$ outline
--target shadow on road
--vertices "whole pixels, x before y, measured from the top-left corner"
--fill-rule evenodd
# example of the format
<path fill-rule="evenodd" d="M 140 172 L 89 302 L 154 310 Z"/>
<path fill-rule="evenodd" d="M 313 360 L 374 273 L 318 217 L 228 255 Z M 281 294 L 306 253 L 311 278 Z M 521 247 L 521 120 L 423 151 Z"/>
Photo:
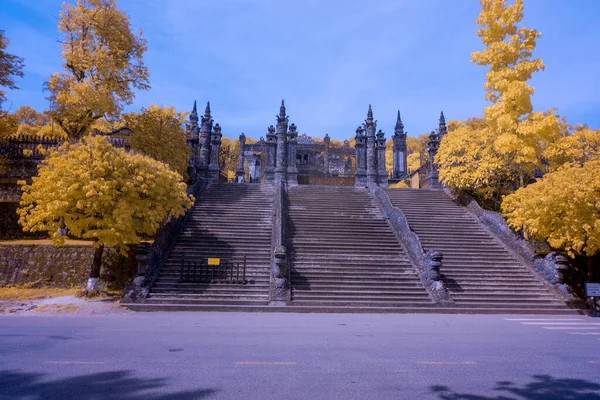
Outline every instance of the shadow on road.
<path fill-rule="evenodd" d="M 588 400 L 600 399 L 600 384 L 580 379 L 571 379 L 567 378 L 563 379 L 557 378 L 547 375 L 534 375 L 532 381 L 522 386 L 518 386 L 512 382 L 508 381 L 498 381 L 494 390 L 499 394 L 492 396 L 486 396 L 452 391 L 449 387 L 441 385 L 435 385 L 430 387 L 430 391 L 443 400 L 536 400 L 540 399 L 549 400 L 553 399 Z"/>
<path fill-rule="evenodd" d="M 134 400 L 143 399 L 158 400 L 177 399 L 182 400 L 201 399 L 217 393 L 215 389 L 199 389 L 191 391 L 184 391 L 174 392 L 167 389 L 168 384 L 166 379 L 143 379 L 135 377 L 131 371 L 114 371 L 75 376 L 54 380 L 44 380 L 44 374 L 28 373 L 14 370 L 10 371 L 0 371 L 0 399 L 26 399 L 30 400 L 53 399 L 115 399 Z"/>

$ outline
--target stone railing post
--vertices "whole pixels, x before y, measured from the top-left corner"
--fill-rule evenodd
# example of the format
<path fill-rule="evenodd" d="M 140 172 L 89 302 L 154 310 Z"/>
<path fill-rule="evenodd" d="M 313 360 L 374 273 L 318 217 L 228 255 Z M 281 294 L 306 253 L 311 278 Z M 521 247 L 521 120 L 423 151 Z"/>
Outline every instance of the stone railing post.
<path fill-rule="evenodd" d="M 298 145 L 297 138 L 297 129 L 296 124 L 292 123 L 289 128 L 288 137 L 288 158 L 287 181 L 288 185 L 297 185 L 298 183 L 297 154 L 297 149 Z"/>
<path fill-rule="evenodd" d="M 268 127 L 268 132 L 266 136 L 266 141 L 265 145 L 266 149 L 266 164 L 264 172 L 264 182 L 270 184 L 274 182 L 275 167 L 277 140 L 275 133 L 275 129 L 272 125 Z"/>
<path fill-rule="evenodd" d="M 275 183 L 275 198 L 273 212 L 273 222 L 271 252 L 270 285 L 270 304 L 280 306 L 291 300 L 291 275 L 287 254 L 287 192 L 286 184 L 282 182 Z"/>
<path fill-rule="evenodd" d="M 237 182 L 240 183 L 245 181 L 245 174 L 244 165 L 245 153 L 244 155 L 245 150 L 246 138 L 243 132 L 239 137 L 240 146 L 239 148 L 238 167 L 236 172 Z"/>

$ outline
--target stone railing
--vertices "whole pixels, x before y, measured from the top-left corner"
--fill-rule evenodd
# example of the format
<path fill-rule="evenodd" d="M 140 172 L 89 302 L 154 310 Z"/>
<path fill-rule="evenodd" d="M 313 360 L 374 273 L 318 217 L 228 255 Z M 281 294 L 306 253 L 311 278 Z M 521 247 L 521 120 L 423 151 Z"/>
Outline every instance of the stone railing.
<path fill-rule="evenodd" d="M 389 221 L 392 227 L 400 239 L 406 251 L 413 266 L 417 269 L 420 278 L 423 283 L 436 303 L 453 303 L 451 296 L 444 284 L 441 271 L 443 254 L 440 252 L 431 250 L 427 252 L 424 251 L 419 238 L 411 229 L 405 215 L 400 208 L 394 207 L 385 191 L 376 185 L 369 188 L 372 196 L 374 197 L 385 219 Z"/>
<path fill-rule="evenodd" d="M 557 290 L 555 291 L 565 300 L 569 301 L 575 299 L 572 291 L 565 280 L 566 271 L 569 269 L 569 260 L 556 252 L 550 252 L 544 257 L 538 256 L 537 252 L 530 242 L 513 231 L 508 225 L 503 217 L 498 213 L 491 211 L 482 209 L 474 198 L 464 193 L 455 193 L 447 188 L 443 190 L 458 204 L 465 207 L 475 220 L 481 224 L 501 242 L 519 261 L 532 270 L 548 284 Z"/>
<path fill-rule="evenodd" d="M 18 136 L 10 138 L 4 143 L 0 143 L 0 155 L 12 161 L 29 161 L 38 162 L 44 159 L 47 151 L 55 149 L 65 142 L 65 139 L 53 137 L 49 137 L 30 135 L 18 135 Z M 110 133 L 97 132 L 95 133 L 106 137 L 112 146 L 129 150 L 129 138 L 114 136 Z"/>
<path fill-rule="evenodd" d="M 134 302 L 139 299 L 143 299 L 147 297 L 151 286 L 158 276 L 169 256 L 174 245 L 194 207 L 191 207 L 183 216 L 176 218 L 170 217 L 166 223 L 159 229 L 153 242 L 152 243 L 144 242 L 137 246 L 138 275 L 128 286 L 124 292 L 122 299 L 123 302 Z M 198 181 L 187 189 L 187 193 L 195 196 L 197 202 L 206 184 L 202 181 Z"/>
<path fill-rule="evenodd" d="M 285 183 L 280 182 L 275 184 L 275 195 L 273 209 L 273 219 L 271 249 L 270 284 L 270 300 L 272 305 L 284 305 L 284 302 L 291 300 L 291 281 L 287 250 L 287 218 L 288 213 L 287 206 L 287 187 Z"/>

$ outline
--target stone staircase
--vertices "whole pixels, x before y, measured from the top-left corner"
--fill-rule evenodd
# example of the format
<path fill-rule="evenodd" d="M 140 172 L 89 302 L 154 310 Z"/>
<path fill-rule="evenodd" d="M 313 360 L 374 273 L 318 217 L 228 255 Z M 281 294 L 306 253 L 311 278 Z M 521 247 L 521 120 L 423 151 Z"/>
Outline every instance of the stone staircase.
<path fill-rule="evenodd" d="M 288 220 L 290 265 L 292 269 L 292 300 L 285 311 L 323 312 L 435 312 L 434 305 L 388 223 L 384 219 L 367 191 L 348 187 L 314 186 L 298 186 L 289 188 L 289 216 Z"/>
<path fill-rule="evenodd" d="M 405 214 L 411 228 L 420 238 L 424 250 L 434 249 L 443 252 L 443 265 L 441 270 L 446 279 L 447 286 L 455 302 L 456 312 L 509 313 L 546 313 L 557 314 L 574 312 L 553 294 L 528 267 L 524 266 L 490 233 L 470 216 L 465 208 L 458 206 L 443 191 L 435 190 L 401 189 L 387 189 L 386 191 L 393 205 L 401 209 Z"/>
<path fill-rule="evenodd" d="M 159 276 L 151 288 L 149 296 L 142 301 L 126 305 L 131 309 L 141 311 L 182 310 L 210 310 L 245 311 L 260 310 L 269 304 L 270 257 L 274 190 L 272 186 L 255 184 L 229 184 L 219 183 L 209 185 L 197 201 L 188 220 Z M 212 257 L 236 263 L 243 263 L 245 255 L 247 264 L 246 277 L 250 283 L 244 284 L 206 283 L 180 283 L 180 268 L 183 257 L 186 261 L 203 260 Z"/>

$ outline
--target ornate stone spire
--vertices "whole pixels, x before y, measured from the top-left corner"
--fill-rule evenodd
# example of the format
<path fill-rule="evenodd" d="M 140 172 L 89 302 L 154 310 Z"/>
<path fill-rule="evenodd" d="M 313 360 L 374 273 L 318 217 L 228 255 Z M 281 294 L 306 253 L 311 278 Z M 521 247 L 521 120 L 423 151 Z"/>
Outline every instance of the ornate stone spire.
<path fill-rule="evenodd" d="M 202 126 L 207 125 L 207 127 L 211 127 L 207 130 L 208 132 L 212 131 L 212 128 L 213 120 L 211 115 L 210 102 L 207 102 L 207 106 L 206 106 L 204 115 L 202 117 Z"/>
<path fill-rule="evenodd" d="M 397 117 L 397 121 L 395 127 L 395 133 L 396 135 L 400 135 L 404 134 L 404 127 L 403 123 L 401 119 L 400 111 L 398 109 Z"/>
<path fill-rule="evenodd" d="M 286 114 L 286 108 L 284 103 L 284 99 L 282 99 L 281 106 L 280 105 L 280 110 L 278 118 L 285 118 Z"/>
<path fill-rule="evenodd" d="M 199 119 L 197 112 L 197 105 L 195 100 L 194 102 L 193 109 L 191 113 L 189 118 L 192 123 L 193 126 L 197 126 Z"/>
<path fill-rule="evenodd" d="M 440 141 L 441 141 L 443 137 L 447 132 L 447 128 L 444 115 L 442 110 L 439 120 L 438 135 Z"/>
<path fill-rule="evenodd" d="M 367 116 L 367 122 L 373 122 L 373 113 L 372 109 L 371 104 L 369 104 Z"/>

